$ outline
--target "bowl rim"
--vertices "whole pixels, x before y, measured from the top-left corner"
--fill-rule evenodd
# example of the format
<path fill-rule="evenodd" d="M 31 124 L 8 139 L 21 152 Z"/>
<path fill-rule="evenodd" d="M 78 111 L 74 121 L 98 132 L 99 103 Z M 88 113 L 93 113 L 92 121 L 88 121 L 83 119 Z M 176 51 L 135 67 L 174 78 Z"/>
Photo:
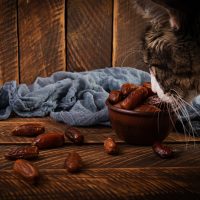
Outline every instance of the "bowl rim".
<path fill-rule="evenodd" d="M 141 116 L 139 115 L 143 116 L 141 115 L 146 116 L 156 116 L 154 115 L 158 114 L 161 115 L 159 114 L 165 115 L 174 114 L 173 110 L 172 112 L 165 111 L 155 112 L 145 112 L 135 111 L 122 109 L 114 106 L 109 102 L 109 99 L 107 99 L 106 102 L 107 107 L 112 110 L 116 112 L 119 112 L 125 114 L 132 115 L 136 115 Z"/>

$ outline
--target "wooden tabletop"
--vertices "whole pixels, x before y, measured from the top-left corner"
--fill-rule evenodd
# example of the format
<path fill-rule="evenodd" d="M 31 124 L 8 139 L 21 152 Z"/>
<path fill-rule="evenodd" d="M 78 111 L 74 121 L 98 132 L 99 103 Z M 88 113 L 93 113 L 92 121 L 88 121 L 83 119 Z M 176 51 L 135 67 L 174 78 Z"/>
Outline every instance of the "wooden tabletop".
<path fill-rule="evenodd" d="M 69 142 L 60 148 L 44 150 L 40 151 L 39 159 L 32 161 L 39 169 L 41 176 L 38 186 L 34 186 L 26 182 L 12 172 L 13 161 L 9 161 L 4 158 L 4 154 L 12 147 L 26 145 L 31 143 L 32 138 L 17 137 L 11 135 L 11 131 L 16 125 L 34 122 L 40 122 L 45 126 L 47 131 L 52 130 L 63 132 L 66 129 L 64 124 L 55 122 L 49 118 L 40 118 L 28 119 L 15 118 L 0 122 L 0 200 L 22 200 L 31 199 L 35 200 L 40 199 L 65 199 L 74 200 L 97 199 L 114 200 L 119 199 L 170 200 L 179 199 L 183 200 L 187 199 L 196 200 L 200 200 L 200 138 L 187 137 L 181 134 L 171 133 L 164 142 L 175 150 L 175 158 L 167 160 L 160 158 L 153 153 L 151 146 L 131 146 L 126 144 L 115 136 L 111 128 L 105 127 L 79 128 L 85 137 L 85 144 L 82 146 L 75 146 Z M 77 174 L 69 174 L 63 167 L 67 152 L 75 149 L 82 157 L 84 164 L 83 170 Z M 120 146 L 121 152 L 118 156 L 107 155 L 103 149 L 103 142 L 107 137 L 111 135 L 115 137 Z"/>

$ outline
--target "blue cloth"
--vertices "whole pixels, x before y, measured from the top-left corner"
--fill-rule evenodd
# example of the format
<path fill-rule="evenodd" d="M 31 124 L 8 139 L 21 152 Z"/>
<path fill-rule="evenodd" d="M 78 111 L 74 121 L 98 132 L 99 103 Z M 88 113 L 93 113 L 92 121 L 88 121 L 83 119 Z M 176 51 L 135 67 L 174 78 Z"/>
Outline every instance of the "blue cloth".
<path fill-rule="evenodd" d="M 12 111 L 22 117 L 41 117 L 49 115 L 54 119 L 71 125 L 82 126 L 86 126 L 100 124 L 108 124 L 109 121 L 107 108 L 105 102 L 111 90 L 119 89 L 122 84 L 126 82 L 131 82 L 136 84 L 140 84 L 145 81 L 150 81 L 150 77 L 148 73 L 132 68 L 119 68 L 107 68 L 83 72 L 56 72 L 51 76 L 46 78 L 38 77 L 32 85 L 21 84 L 17 85 L 15 81 L 5 83 L 0 90 L 0 118 L 1 120 L 9 118 Z"/>
<path fill-rule="evenodd" d="M 49 115 L 55 120 L 71 125 L 78 126 L 85 126 L 101 124 L 109 125 L 109 121 L 107 108 L 105 102 L 108 97 L 110 91 L 119 89 L 122 84 L 126 82 L 134 83 L 139 85 L 143 82 L 150 81 L 150 75 L 143 71 L 132 68 L 120 68 L 117 67 L 113 68 L 107 68 L 83 72 L 65 72 L 63 71 L 54 73 L 52 76 L 46 78 L 38 77 L 32 85 L 23 84 L 17 85 L 15 81 L 5 83 L 0 89 L 0 120 L 8 119 L 12 112 L 13 112 L 22 117 L 43 117 Z M 187 107 L 192 126 L 197 133 L 200 134 L 200 95 L 193 102 L 193 106 L 196 110 L 196 113 L 191 107 Z M 187 129 L 189 125 L 187 118 L 183 116 L 180 116 Z"/>

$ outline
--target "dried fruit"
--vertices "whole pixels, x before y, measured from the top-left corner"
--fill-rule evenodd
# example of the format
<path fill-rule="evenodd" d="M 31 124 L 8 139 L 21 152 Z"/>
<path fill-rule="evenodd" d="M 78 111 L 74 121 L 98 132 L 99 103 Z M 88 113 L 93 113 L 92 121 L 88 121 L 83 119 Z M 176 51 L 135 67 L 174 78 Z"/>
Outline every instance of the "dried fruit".
<path fill-rule="evenodd" d="M 120 91 L 115 90 L 111 91 L 109 95 L 109 99 L 110 103 L 115 104 L 119 102 L 122 98 L 122 94 L 121 91 Z"/>
<path fill-rule="evenodd" d="M 76 173 L 76 172 L 80 171 L 83 166 L 82 158 L 81 158 L 79 154 L 74 151 L 69 153 L 68 154 L 68 155 L 65 161 L 64 167 L 66 168 L 68 172 L 72 173 Z"/>
<path fill-rule="evenodd" d="M 152 96 L 156 94 L 152 91 L 151 87 L 151 83 L 149 82 L 144 82 L 143 85 L 145 87 L 148 89 L 148 96 Z"/>
<path fill-rule="evenodd" d="M 139 87 L 135 90 L 130 93 L 120 104 L 123 109 L 130 110 L 134 109 L 135 107 L 142 103 L 142 101 L 146 98 L 148 94 L 148 90 L 144 87 L 140 86 L 142 87 Z"/>
<path fill-rule="evenodd" d="M 105 152 L 112 155 L 116 155 L 119 154 L 119 150 L 118 146 L 113 138 L 110 137 L 108 138 L 104 141 L 104 148 Z"/>
<path fill-rule="evenodd" d="M 24 147 L 20 147 L 12 149 L 7 153 L 4 155 L 6 159 L 12 160 L 23 159 L 33 159 L 38 158 L 39 152 L 39 151 L 38 147 L 34 146 L 28 146 Z"/>
<path fill-rule="evenodd" d="M 70 127 L 71 128 L 68 128 L 65 132 L 65 136 L 72 142 L 77 145 L 82 145 L 84 142 L 84 137 L 78 129 Z"/>
<path fill-rule="evenodd" d="M 65 140 L 64 139 L 64 134 L 62 134 L 54 132 L 50 132 L 48 133 L 42 134 L 36 137 L 31 145 L 36 146 L 40 149 L 51 148 L 58 147 L 64 145 Z"/>
<path fill-rule="evenodd" d="M 162 158 L 172 158 L 174 154 L 173 150 L 170 148 L 166 146 L 163 146 L 161 143 L 157 142 L 152 146 L 154 152 L 159 156 Z"/>
<path fill-rule="evenodd" d="M 121 109 L 122 107 L 121 106 L 121 102 L 118 103 L 113 105 L 116 107 Z"/>
<path fill-rule="evenodd" d="M 39 178 L 39 172 L 37 168 L 29 162 L 25 160 L 21 159 L 17 160 L 16 160 L 13 167 L 14 172 L 16 173 L 24 179 L 29 182 L 33 184 L 37 183 L 37 182 Z"/>
<path fill-rule="evenodd" d="M 18 126 L 12 131 L 12 135 L 17 136 L 27 136 L 29 137 L 34 136 L 38 136 L 40 134 L 44 133 L 45 131 L 44 125 L 43 127 L 41 124 L 34 123 L 36 124 L 32 123 L 30 124 L 25 124 Z"/>
<path fill-rule="evenodd" d="M 122 85 L 121 88 L 121 93 L 125 96 L 126 96 L 132 92 L 133 91 L 137 89 L 139 87 L 137 85 L 130 83 L 126 83 Z"/>

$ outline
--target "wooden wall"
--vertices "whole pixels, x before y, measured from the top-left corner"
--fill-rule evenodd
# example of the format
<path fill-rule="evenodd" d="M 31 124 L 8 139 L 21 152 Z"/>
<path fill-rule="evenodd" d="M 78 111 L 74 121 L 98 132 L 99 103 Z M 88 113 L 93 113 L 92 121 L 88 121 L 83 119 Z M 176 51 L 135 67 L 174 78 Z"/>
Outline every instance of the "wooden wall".
<path fill-rule="evenodd" d="M 120 66 L 131 66 L 144 69 L 144 65 L 142 59 L 140 40 L 141 33 L 144 29 L 145 23 L 140 16 L 137 15 L 131 3 L 133 0 L 38 0 L 0 0 L 0 84 L 12 80 L 23 83 L 30 83 L 34 81 L 37 76 L 49 76 L 54 72 L 59 70 L 76 71 L 91 70 L 97 68 Z"/>

